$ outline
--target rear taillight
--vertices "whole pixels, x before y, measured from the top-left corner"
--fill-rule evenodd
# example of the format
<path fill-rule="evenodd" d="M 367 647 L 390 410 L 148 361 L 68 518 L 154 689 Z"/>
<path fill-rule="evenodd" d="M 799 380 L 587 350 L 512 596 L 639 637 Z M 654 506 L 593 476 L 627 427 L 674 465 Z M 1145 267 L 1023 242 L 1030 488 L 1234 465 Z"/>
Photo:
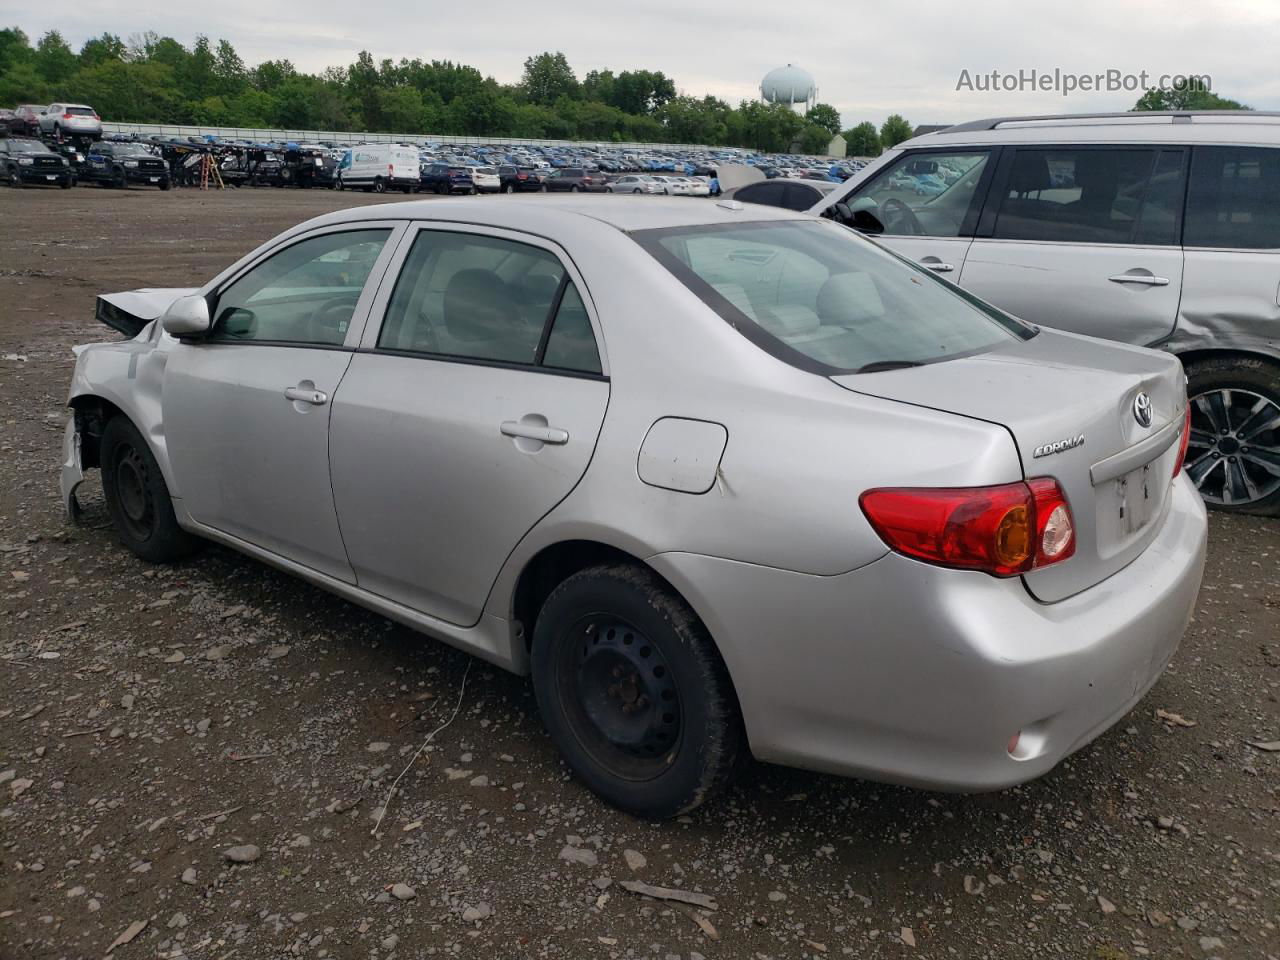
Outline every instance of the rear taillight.
<path fill-rule="evenodd" d="M 1074 553 L 1074 532 L 1071 511 L 1057 482 L 1051 478 L 1037 478 L 1030 481 L 987 487 L 945 488 L 897 488 L 866 491 L 859 500 L 863 511 L 880 537 L 896 552 L 936 565 L 982 571 L 1000 577 L 1014 576 L 1067 559 Z"/>
<path fill-rule="evenodd" d="M 62 118 L 65 119 L 69 119 L 73 118 L 73 114 L 69 112 L 67 112 L 63 114 Z"/>
<path fill-rule="evenodd" d="M 1172 475 L 1175 479 L 1183 467 L 1188 448 L 1191 425 L 1191 417 L 1190 404 L 1188 400 L 1184 418 L 1178 452 L 1175 461 Z"/>

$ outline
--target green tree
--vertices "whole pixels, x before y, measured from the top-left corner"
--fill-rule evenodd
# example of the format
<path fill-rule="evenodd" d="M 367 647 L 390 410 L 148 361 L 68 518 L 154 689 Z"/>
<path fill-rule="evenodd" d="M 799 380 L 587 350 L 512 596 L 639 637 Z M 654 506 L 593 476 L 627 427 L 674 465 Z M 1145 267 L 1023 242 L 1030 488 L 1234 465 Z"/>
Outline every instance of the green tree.
<path fill-rule="evenodd" d="M 30 64 L 33 54 L 27 35 L 20 28 L 15 27 L 0 30 L 0 75 L 12 68 L 22 64 Z"/>
<path fill-rule="evenodd" d="M 250 78 L 252 85 L 262 92 L 270 93 L 275 90 L 286 81 L 297 76 L 297 71 L 293 64 L 287 59 L 265 61 L 254 68 L 250 73 Z"/>
<path fill-rule="evenodd" d="M 838 110 L 830 104 L 817 103 L 805 113 L 804 119 L 809 123 L 817 125 L 824 128 L 829 133 L 828 140 L 840 133 L 842 126 L 840 114 Z"/>
<path fill-rule="evenodd" d="M 126 49 L 124 42 L 117 36 L 104 32 L 101 36 L 87 40 L 82 47 L 79 56 L 79 62 L 81 66 L 93 66 L 107 60 L 121 60 L 125 59 Z"/>
<path fill-rule="evenodd" d="M 80 70 L 75 78 L 76 96 L 93 105 L 101 116 L 120 122 L 172 122 L 181 119 L 183 98 L 176 85 L 173 72 L 167 65 L 154 63 L 130 63 L 118 60 L 107 60 L 95 66 Z"/>
<path fill-rule="evenodd" d="M 882 151 L 879 134 L 874 124 L 868 121 L 864 121 L 844 132 L 847 155 L 855 157 L 878 157 Z"/>
<path fill-rule="evenodd" d="M 561 97 L 576 97 L 578 93 L 578 82 L 574 73 L 563 53 L 545 52 L 526 59 L 520 86 L 529 102 L 546 105 L 554 103 Z"/>
<path fill-rule="evenodd" d="M 227 97 L 242 91 L 249 84 L 249 73 L 243 61 L 231 44 L 224 39 L 219 41 L 213 64 L 215 86 L 221 96 Z"/>
<path fill-rule="evenodd" d="M 61 34 L 54 29 L 44 34 L 37 43 L 33 60 L 33 64 L 37 73 L 46 81 L 56 85 L 67 81 L 79 66 L 79 61 Z"/>
<path fill-rule="evenodd" d="M 1184 82 L 1178 84 L 1172 89 L 1167 90 L 1153 89 L 1147 91 L 1135 104 L 1133 111 L 1245 110 L 1252 109 L 1237 101 L 1221 97 L 1211 91 L 1203 78 L 1190 73 L 1184 75 Z"/>
<path fill-rule="evenodd" d="M 616 79 L 612 70 L 594 70 L 587 73 L 582 83 L 582 95 L 584 99 L 593 100 L 612 105 Z"/>
<path fill-rule="evenodd" d="M 880 128 L 880 140 L 882 148 L 890 148 L 912 137 L 913 129 L 911 125 L 905 118 L 898 114 L 893 114 L 887 118 Z"/>
<path fill-rule="evenodd" d="M 800 153 L 817 156 L 825 155 L 830 142 L 833 136 L 826 127 L 811 122 L 802 128 L 798 138 Z"/>
<path fill-rule="evenodd" d="M 645 70 L 623 71 L 614 79 L 611 104 L 624 112 L 635 114 L 652 113 L 676 97 L 675 83 L 662 73 Z"/>

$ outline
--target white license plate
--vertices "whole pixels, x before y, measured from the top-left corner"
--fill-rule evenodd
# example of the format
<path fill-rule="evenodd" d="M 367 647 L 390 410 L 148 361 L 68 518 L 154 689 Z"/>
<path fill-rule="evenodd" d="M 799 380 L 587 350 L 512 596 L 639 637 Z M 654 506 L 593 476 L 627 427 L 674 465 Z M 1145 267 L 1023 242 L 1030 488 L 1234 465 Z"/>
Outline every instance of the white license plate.
<path fill-rule="evenodd" d="M 157 183 L 159 182 L 159 178 L 157 177 L 150 177 L 150 182 L 153 183 Z"/>
<path fill-rule="evenodd" d="M 50 181 L 54 181 L 58 178 L 57 177 L 56 175 L 46 175 L 46 179 Z"/>

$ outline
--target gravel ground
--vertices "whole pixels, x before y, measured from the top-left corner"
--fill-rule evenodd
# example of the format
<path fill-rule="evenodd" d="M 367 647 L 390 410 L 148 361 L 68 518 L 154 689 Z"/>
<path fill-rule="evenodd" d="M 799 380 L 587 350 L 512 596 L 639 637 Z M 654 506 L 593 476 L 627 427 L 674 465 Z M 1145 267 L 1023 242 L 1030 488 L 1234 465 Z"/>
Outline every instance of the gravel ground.
<path fill-rule="evenodd" d="M 94 485 L 86 483 L 87 526 L 63 523 L 56 483 L 72 345 L 115 336 L 91 319 L 95 294 L 136 287 L 195 285 L 262 240 L 310 215 L 375 198 L 319 191 L 117 192 L 86 189 L 0 193 L 0 852 L 0 957 L 263 957 L 732 958 L 861 957 L 1276 958 L 1280 950 L 1280 754 L 1250 745 L 1280 740 L 1280 521 L 1213 515 L 1208 573 L 1195 620 L 1164 679 L 1120 725 L 1041 780 L 1002 793 L 969 797 L 938 795 L 757 765 L 728 797 L 674 823 L 643 823 L 605 807 L 569 776 L 540 728 L 529 684 L 231 552 L 212 546 L 178 567 L 147 567 L 116 544 Z M 393 780 L 460 702 L 458 717 L 417 758 L 372 835 Z M 697 904 L 649 898 L 627 887 L 635 880 L 693 893 Z"/>

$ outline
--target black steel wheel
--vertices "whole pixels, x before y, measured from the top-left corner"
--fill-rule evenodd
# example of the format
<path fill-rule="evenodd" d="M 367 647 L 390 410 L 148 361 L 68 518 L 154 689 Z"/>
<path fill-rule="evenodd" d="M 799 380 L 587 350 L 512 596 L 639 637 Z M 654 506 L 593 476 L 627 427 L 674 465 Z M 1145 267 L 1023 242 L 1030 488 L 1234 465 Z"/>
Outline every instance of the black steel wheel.
<path fill-rule="evenodd" d="M 117 415 L 109 421 L 103 431 L 100 443 L 100 460 L 104 493 L 108 511 L 121 542 L 136 555 L 151 562 L 169 562 L 188 555 L 199 542 L 178 526 L 168 489 L 158 464 L 142 436 L 127 418 Z"/>
<path fill-rule="evenodd" d="M 374 192 L 380 194 L 384 193 L 386 190 L 386 183 L 380 176 L 374 180 L 373 188 Z"/>
<path fill-rule="evenodd" d="M 534 684 L 541 714 L 552 737 L 577 776 L 606 800 L 637 815 L 658 818 L 676 816 L 703 803 L 729 782 L 746 748 L 735 695 L 720 654 L 696 615 L 655 574 L 643 567 L 618 564 L 588 568 L 564 580 L 546 600 L 536 622 L 533 647 Z"/>
<path fill-rule="evenodd" d="M 1259 358 L 1216 357 L 1191 365 L 1188 371 L 1188 391 L 1191 407 L 1191 428 L 1185 468 L 1208 505 L 1216 509 L 1273 516 L 1280 515 L 1280 367 Z"/>
<path fill-rule="evenodd" d="M 9 187 L 17 189 L 21 189 L 24 185 L 19 170 L 17 166 L 11 166 L 8 171 Z"/>

